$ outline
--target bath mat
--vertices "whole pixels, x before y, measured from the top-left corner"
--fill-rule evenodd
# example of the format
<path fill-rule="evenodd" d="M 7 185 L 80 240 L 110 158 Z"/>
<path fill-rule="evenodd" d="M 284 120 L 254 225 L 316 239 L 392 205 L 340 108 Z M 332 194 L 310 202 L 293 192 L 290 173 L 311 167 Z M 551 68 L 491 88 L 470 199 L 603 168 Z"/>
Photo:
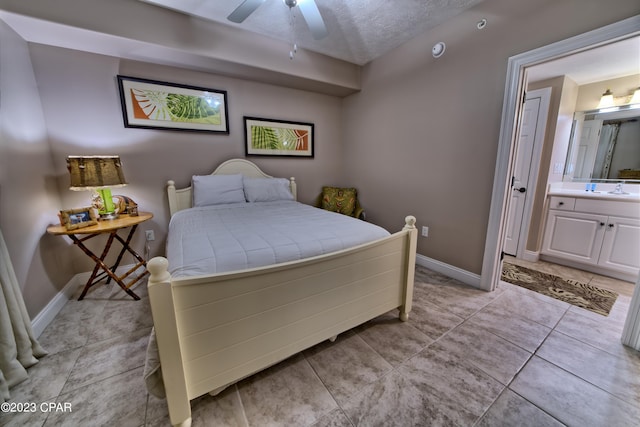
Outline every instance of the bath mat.
<path fill-rule="evenodd" d="M 503 265 L 501 280 L 571 304 L 594 312 L 607 317 L 617 298 L 618 294 L 614 292 L 591 285 L 534 270 L 524 267 L 504 262 Z"/>

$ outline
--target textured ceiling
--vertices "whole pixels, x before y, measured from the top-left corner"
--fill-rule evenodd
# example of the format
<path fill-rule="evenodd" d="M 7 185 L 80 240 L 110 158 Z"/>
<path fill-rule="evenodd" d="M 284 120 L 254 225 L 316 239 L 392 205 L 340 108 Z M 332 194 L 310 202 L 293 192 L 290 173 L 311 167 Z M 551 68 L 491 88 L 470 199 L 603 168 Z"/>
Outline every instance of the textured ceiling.
<path fill-rule="evenodd" d="M 483 0 L 315 0 L 328 30 L 329 35 L 321 40 L 314 40 L 301 15 L 297 11 L 293 32 L 290 24 L 289 9 L 281 0 L 267 0 L 241 24 L 234 24 L 226 19 L 244 0 L 139 0 L 144 2 L 168 8 L 191 15 L 214 21 L 289 42 L 294 41 L 299 47 L 353 63 L 363 65 L 420 34 L 440 24 L 466 9 L 481 2 Z"/>

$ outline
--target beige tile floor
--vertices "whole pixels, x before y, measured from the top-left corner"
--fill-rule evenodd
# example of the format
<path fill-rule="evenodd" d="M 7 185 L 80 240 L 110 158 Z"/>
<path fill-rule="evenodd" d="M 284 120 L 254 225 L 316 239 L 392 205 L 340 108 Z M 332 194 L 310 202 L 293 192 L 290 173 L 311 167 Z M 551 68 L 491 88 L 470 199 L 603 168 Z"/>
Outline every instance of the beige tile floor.
<path fill-rule="evenodd" d="M 205 396 L 192 401 L 193 426 L 484 426 L 640 426 L 640 353 L 620 345 L 620 337 L 633 286 L 617 281 L 609 282 L 621 292 L 610 316 L 604 317 L 503 282 L 494 293 L 483 292 L 436 273 L 417 268 L 414 304 L 409 323 L 398 322 L 395 312 L 384 315 L 342 335 L 333 343 L 325 342 L 228 388 L 217 397 Z M 145 287 L 138 288 L 142 301 L 133 301 L 117 288 L 99 286 L 83 301 L 70 300 L 39 339 L 50 354 L 30 369 L 30 379 L 11 390 L 13 402 L 58 402 L 71 404 L 72 412 L 0 414 L 0 426 L 169 426 L 165 402 L 147 394 L 142 378 L 145 350 L 152 322 Z M 589 280 L 607 282 L 604 278 L 592 276 Z"/>

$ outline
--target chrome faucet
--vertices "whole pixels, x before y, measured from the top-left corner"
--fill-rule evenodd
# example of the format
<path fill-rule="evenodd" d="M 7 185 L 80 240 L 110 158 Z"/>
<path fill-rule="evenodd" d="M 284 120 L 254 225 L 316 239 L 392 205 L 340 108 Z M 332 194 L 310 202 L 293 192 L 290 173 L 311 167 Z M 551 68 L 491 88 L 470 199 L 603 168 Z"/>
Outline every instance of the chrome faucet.
<path fill-rule="evenodd" d="M 614 190 L 609 192 L 611 194 L 629 194 L 623 191 L 623 185 L 624 181 L 617 183 L 616 186 Z"/>

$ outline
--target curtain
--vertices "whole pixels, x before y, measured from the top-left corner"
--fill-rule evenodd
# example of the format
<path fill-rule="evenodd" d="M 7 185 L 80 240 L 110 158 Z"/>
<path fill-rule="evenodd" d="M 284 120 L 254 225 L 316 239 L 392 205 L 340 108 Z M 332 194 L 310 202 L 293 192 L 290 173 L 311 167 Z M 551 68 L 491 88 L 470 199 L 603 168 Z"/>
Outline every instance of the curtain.
<path fill-rule="evenodd" d="M 592 178 L 605 179 L 609 178 L 609 172 L 614 151 L 620 126 L 620 123 L 610 123 L 602 126 L 599 146 L 596 156 Z"/>
<path fill-rule="evenodd" d="M 1 230 L 0 232 L 0 364 L 0 397 L 3 402 L 10 398 L 9 389 L 13 386 L 20 383 L 28 378 L 27 368 L 37 363 L 39 358 L 47 354 L 38 343 L 33 335 L 31 324 L 17 279 L 10 260 L 8 251 Z"/>

